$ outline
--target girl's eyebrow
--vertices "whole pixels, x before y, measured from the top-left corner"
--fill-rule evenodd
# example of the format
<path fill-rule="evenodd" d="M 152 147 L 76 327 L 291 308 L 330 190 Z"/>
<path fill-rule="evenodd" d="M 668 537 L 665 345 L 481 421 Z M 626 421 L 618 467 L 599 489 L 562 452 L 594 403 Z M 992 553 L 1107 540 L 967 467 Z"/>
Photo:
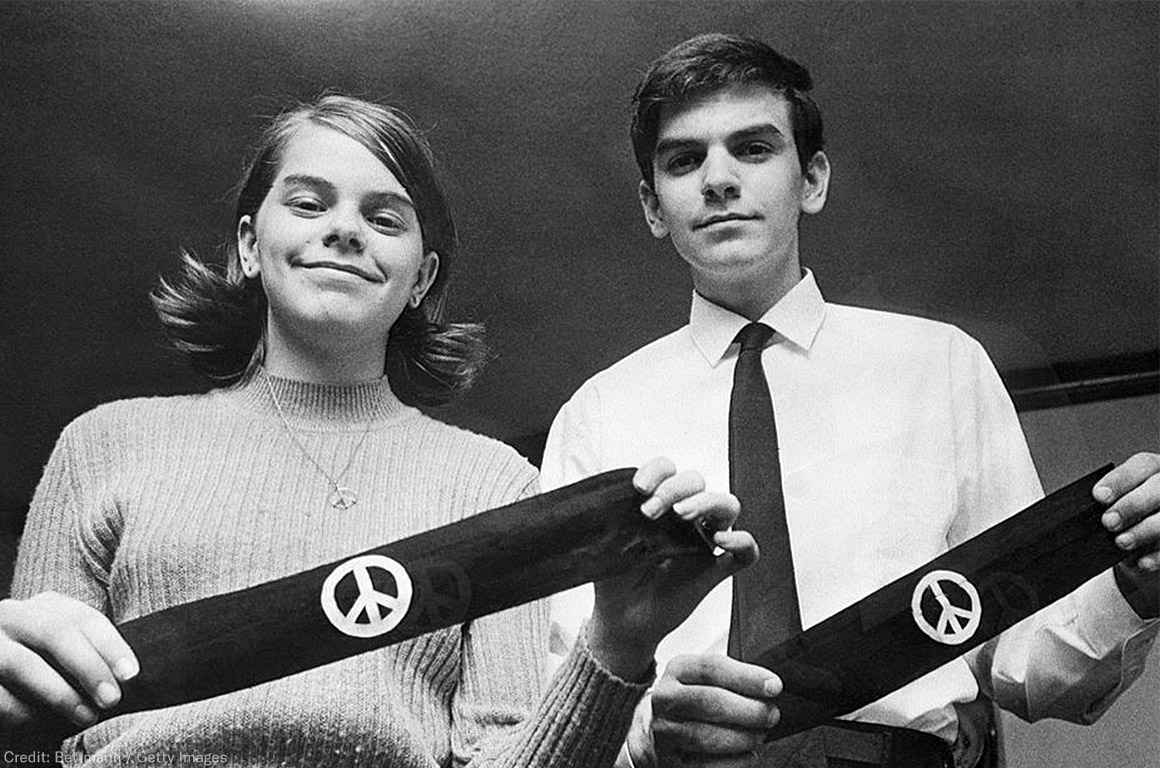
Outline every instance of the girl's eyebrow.
<path fill-rule="evenodd" d="M 292 174 L 285 177 L 282 182 L 283 186 L 304 186 L 330 193 L 335 192 L 335 186 L 329 181 L 323 178 L 307 174 Z M 375 205 L 400 205 L 414 210 L 414 204 L 406 194 L 391 190 L 383 190 L 370 193 L 365 197 Z"/>
<path fill-rule="evenodd" d="M 293 174 L 285 177 L 282 182 L 283 186 L 287 186 L 298 185 L 318 188 L 329 191 L 333 191 L 335 186 L 323 178 L 306 174 Z"/>
<path fill-rule="evenodd" d="M 377 206 L 400 206 L 415 210 L 414 202 L 405 194 L 395 191 L 381 191 L 370 193 L 365 199 Z"/>

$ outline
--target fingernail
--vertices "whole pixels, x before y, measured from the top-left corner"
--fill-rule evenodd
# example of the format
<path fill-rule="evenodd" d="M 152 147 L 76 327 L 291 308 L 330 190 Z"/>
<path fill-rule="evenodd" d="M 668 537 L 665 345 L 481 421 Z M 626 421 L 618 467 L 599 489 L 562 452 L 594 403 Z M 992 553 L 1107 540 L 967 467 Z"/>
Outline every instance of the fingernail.
<path fill-rule="evenodd" d="M 770 726 L 774 726 L 778 724 L 780 720 L 780 711 L 777 707 L 773 707 L 771 712 L 769 714 L 767 721 Z"/>
<path fill-rule="evenodd" d="M 109 708 L 115 705 L 120 699 L 120 693 L 116 686 L 107 681 L 103 681 L 98 686 L 96 690 L 95 698 L 98 704 L 103 708 Z"/>
<path fill-rule="evenodd" d="M 1093 489 L 1093 495 L 1096 500 L 1102 503 L 1110 503 L 1113 499 L 1113 492 L 1108 486 L 1098 486 Z"/>
<path fill-rule="evenodd" d="M 1132 549 L 1132 537 L 1127 534 L 1121 534 L 1115 538 L 1115 544 L 1122 549 L 1127 550 Z"/>
<path fill-rule="evenodd" d="M 1114 531 L 1119 529 L 1122 523 L 1122 517 L 1117 513 L 1108 513 L 1103 516 L 1103 523 L 1107 529 Z"/>
<path fill-rule="evenodd" d="M 773 697 L 780 695 L 782 691 L 782 684 L 779 678 L 771 678 L 764 682 L 763 691 L 766 696 Z"/>
<path fill-rule="evenodd" d="M 93 710 L 84 704 L 81 704 L 76 706 L 73 712 L 72 718 L 75 723 L 82 726 L 91 724 L 98 718 Z"/>
<path fill-rule="evenodd" d="M 1154 572 L 1160 570 L 1160 556 L 1152 555 L 1140 559 L 1138 562 L 1140 568 L 1149 572 Z"/>
<path fill-rule="evenodd" d="M 657 497 L 649 497 L 641 506 L 641 512 L 647 517 L 651 519 L 655 519 L 660 516 L 663 508 L 662 502 Z"/>
<path fill-rule="evenodd" d="M 139 666 L 136 660 L 130 657 L 124 657 L 115 664 L 113 671 L 116 678 L 120 681 L 126 681 L 135 677 L 140 671 Z"/>

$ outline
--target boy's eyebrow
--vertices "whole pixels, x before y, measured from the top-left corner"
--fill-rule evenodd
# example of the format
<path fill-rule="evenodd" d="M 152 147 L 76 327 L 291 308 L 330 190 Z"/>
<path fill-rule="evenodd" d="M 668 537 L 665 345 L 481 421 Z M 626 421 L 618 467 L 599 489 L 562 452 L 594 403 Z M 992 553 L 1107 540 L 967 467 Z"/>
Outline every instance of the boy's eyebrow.
<path fill-rule="evenodd" d="M 743 127 L 730 133 L 728 137 L 729 142 L 771 134 L 775 134 L 779 138 L 786 138 L 783 133 L 774 123 L 759 123 Z M 663 153 L 692 148 L 702 146 L 705 142 L 700 139 L 677 136 L 660 139 L 657 143 L 654 154 L 659 155 Z"/>
<path fill-rule="evenodd" d="M 666 138 L 658 141 L 654 151 L 654 155 L 658 155 L 679 150 L 690 149 L 701 145 L 704 143 L 696 139 L 673 138 Z"/>
<path fill-rule="evenodd" d="M 733 139 L 744 139 L 771 134 L 771 133 L 780 138 L 785 137 L 781 130 L 773 123 L 764 123 L 746 127 L 733 133 L 730 138 Z"/>

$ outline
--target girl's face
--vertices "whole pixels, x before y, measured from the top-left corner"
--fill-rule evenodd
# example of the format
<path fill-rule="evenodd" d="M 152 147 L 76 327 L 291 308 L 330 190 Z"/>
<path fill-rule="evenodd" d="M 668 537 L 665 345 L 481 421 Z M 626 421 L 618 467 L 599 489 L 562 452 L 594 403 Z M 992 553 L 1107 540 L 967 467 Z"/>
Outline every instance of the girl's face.
<path fill-rule="evenodd" d="M 269 307 L 269 338 L 293 338 L 310 345 L 349 343 L 383 351 L 390 329 L 409 301 L 421 300 L 436 276 L 439 255 L 423 251 L 423 239 L 414 205 L 401 183 L 368 149 L 340 132 L 309 122 L 298 128 L 286 145 L 278 174 L 255 216 L 242 216 L 237 227 L 238 251 L 246 277 L 261 276 Z"/>

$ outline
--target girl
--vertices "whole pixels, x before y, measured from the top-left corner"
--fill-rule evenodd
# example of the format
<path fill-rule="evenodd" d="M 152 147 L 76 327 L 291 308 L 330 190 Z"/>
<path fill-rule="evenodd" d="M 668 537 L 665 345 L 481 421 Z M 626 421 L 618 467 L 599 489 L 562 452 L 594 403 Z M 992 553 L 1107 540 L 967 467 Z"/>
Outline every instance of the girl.
<path fill-rule="evenodd" d="M 0 726 L 24 722 L 48 708 L 90 728 L 65 743 L 65 763 L 130 764 L 157 761 L 162 753 L 248 765 L 610 765 L 649 677 L 654 646 L 717 581 L 756 555 L 751 536 L 727 529 L 738 514 L 735 498 L 703 492 L 699 477 L 655 460 L 635 478 L 652 516 L 672 508 L 721 530 L 713 538 L 727 552 L 700 574 L 650 568 L 598 585 L 598 602 L 584 638 L 549 685 L 542 677 L 548 642 L 542 605 L 529 605 L 236 693 L 169 709 L 122 716 L 93 725 L 96 708 L 113 706 L 139 665 L 113 625 L 176 604 L 282 577 L 536 493 L 536 473 L 516 452 L 495 441 L 434 421 L 414 406 L 441 404 L 468 385 L 483 360 L 477 327 L 446 323 L 442 303 L 456 247 L 455 229 L 425 141 L 402 112 L 346 97 L 328 96 L 279 116 L 266 131 L 238 195 L 235 239 L 223 274 L 186 256 L 182 278 L 161 284 L 153 299 L 168 333 L 199 369 L 225 385 L 206 394 L 112 402 L 83 415 L 64 429 L 35 496 L 17 562 L 12 599 L 0 604 Z"/>

